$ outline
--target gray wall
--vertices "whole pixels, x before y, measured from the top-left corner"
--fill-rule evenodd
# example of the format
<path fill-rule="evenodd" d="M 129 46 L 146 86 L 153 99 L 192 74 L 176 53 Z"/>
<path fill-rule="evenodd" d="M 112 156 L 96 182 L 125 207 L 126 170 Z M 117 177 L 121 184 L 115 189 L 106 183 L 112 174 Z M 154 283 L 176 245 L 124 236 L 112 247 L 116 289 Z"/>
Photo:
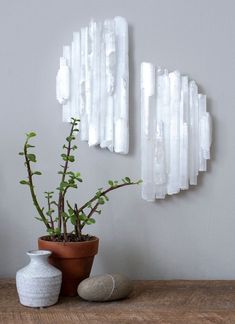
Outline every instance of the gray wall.
<path fill-rule="evenodd" d="M 36 248 L 36 238 L 44 233 L 43 225 L 35 220 L 36 213 L 32 205 L 27 188 L 19 185 L 18 181 L 24 177 L 25 171 L 22 161 L 18 154 L 24 140 L 24 132 L 34 130 L 39 134 L 36 140 L 39 164 L 38 168 L 43 171 L 44 177 L 38 179 L 37 188 L 40 197 L 45 190 L 50 190 L 57 186 L 60 150 L 69 127 L 61 122 L 61 108 L 55 99 L 55 77 L 63 45 L 70 43 L 73 31 L 78 30 L 93 17 L 100 20 L 117 15 L 126 16 L 130 26 L 130 154 L 124 157 L 95 148 L 89 149 L 87 143 L 79 143 L 79 155 L 77 167 L 81 172 L 85 181 L 77 195 L 78 202 L 82 202 L 109 179 L 128 175 L 134 178 L 140 178 L 140 113 L 139 70 L 140 64 L 144 59 L 187 74 L 199 83 L 200 90 L 208 95 L 209 109 L 213 116 L 214 132 L 214 141 L 209 172 L 199 177 L 199 185 L 191 190 L 155 203 L 147 203 L 140 198 L 140 187 L 129 188 L 113 193 L 110 201 L 103 209 L 103 214 L 97 217 L 97 224 L 88 229 L 101 238 L 100 250 L 94 265 L 93 274 L 115 271 L 123 272 L 134 278 L 156 279 L 175 278 L 213 279 L 235 278 L 235 214 L 234 165 L 235 153 L 234 140 L 235 132 L 234 121 L 235 117 L 234 86 L 235 62 L 234 39 L 235 21 L 234 17 L 235 1 L 183 0 L 146 0 L 142 1 L 112 0 L 43 0 L 0 0 L 0 91 L 1 95 L 0 142 L 0 275 L 6 277 L 13 276 L 17 270 L 27 262 L 25 251 Z"/>

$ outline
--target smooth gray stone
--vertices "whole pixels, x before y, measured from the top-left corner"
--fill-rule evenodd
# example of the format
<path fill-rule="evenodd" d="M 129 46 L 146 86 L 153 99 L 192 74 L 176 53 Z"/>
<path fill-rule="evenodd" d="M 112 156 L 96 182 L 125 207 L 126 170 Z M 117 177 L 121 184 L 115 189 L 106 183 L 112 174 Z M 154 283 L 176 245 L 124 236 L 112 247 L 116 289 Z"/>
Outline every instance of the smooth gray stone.
<path fill-rule="evenodd" d="M 131 293 L 133 289 L 133 285 L 131 280 L 125 276 L 121 274 L 115 273 L 117 274 L 108 274 L 96 276 L 84 280 L 79 284 L 78 289 L 78 295 L 82 298 L 89 301 L 111 301 L 125 298 Z"/>

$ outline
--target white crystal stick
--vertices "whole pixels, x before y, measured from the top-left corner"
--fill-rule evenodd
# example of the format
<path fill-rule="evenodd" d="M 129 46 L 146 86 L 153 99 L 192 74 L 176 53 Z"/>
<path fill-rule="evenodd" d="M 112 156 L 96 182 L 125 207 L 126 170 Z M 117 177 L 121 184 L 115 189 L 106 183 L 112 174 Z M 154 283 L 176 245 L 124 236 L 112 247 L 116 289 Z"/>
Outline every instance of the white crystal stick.
<path fill-rule="evenodd" d="M 143 181 L 142 188 L 142 196 L 144 200 L 150 201 L 154 201 L 155 199 L 154 167 L 154 129 L 155 107 L 154 97 L 155 93 L 155 69 L 153 65 L 149 63 L 141 63 L 141 117 L 142 121 L 141 126 L 141 148 L 142 152 L 141 159 L 141 177 Z"/>
<path fill-rule="evenodd" d="M 61 57 L 60 60 L 60 67 L 57 74 L 56 79 L 56 95 L 57 99 L 60 104 L 65 104 L 68 100 L 70 96 L 70 77 L 69 68 L 67 64 L 66 59 L 63 57 Z"/>
<path fill-rule="evenodd" d="M 169 74 L 170 84 L 170 157 L 169 164 L 168 187 L 168 194 L 177 194 L 180 190 L 179 171 L 180 143 L 180 139 L 179 116 L 180 107 L 181 85 L 181 77 L 179 71 L 174 71 Z"/>
<path fill-rule="evenodd" d="M 162 118 L 164 125 L 164 130 L 165 154 L 166 172 L 168 175 L 169 171 L 170 150 L 170 84 L 168 71 L 165 68 L 161 76 L 158 76 L 158 98 L 159 106 L 161 103 L 162 107 Z"/>
<path fill-rule="evenodd" d="M 212 127 L 210 114 L 207 112 L 202 116 L 201 121 L 200 129 L 201 127 L 202 144 L 201 142 L 202 148 L 203 158 L 207 160 L 208 159 L 210 159 L 210 149 L 212 141 Z"/>
<path fill-rule="evenodd" d="M 116 55 L 117 59 L 116 68 L 116 77 L 115 97 L 114 125 L 114 149 L 116 153 L 128 154 L 129 148 L 129 92 L 129 84 L 128 53 L 128 25 L 125 19 L 121 17 L 115 17 L 114 21 L 115 23 L 116 47 Z"/>
<path fill-rule="evenodd" d="M 86 107 L 88 103 L 87 97 L 90 97 L 90 94 L 87 95 L 88 90 L 89 92 L 89 87 L 87 86 L 88 72 L 88 28 L 86 27 L 81 29 L 81 39 L 80 58 L 81 56 L 80 63 L 80 70 L 79 91 L 79 106 L 80 104 L 79 110 L 80 120 L 80 139 L 83 140 L 88 140 L 88 118 L 87 109 Z"/>
<path fill-rule="evenodd" d="M 206 171 L 207 169 L 207 162 L 206 158 L 204 158 L 203 150 L 203 146 L 205 142 L 205 136 L 207 136 L 205 130 L 203 126 L 204 122 L 204 117 L 206 113 L 206 95 L 200 94 L 198 95 L 199 107 L 199 171 Z"/>
<path fill-rule="evenodd" d="M 156 192 L 155 197 L 158 199 L 164 199 L 166 194 L 166 179 L 167 181 L 166 172 L 165 154 L 164 139 L 164 125 L 162 121 L 156 123 L 155 134 L 155 139 L 154 137 L 155 142 L 154 151 L 154 174 L 155 190 Z"/>
<path fill-rule="evenodd" d="M 101 38 L 101 25 L 97 23 L 92 21 L 90 24 L 89 31 L 91 46 L 90 58 L 91 60 L 91 82 L 92 96 L 91 109 L 89 123 L 89 146 L 94 146 L 100 144 L 100 124 L 99 126 L 100 120 L 100 70 Z"/>
<path fill-rule="evenodd" d="M 183 123 L 182 128 L 180 142 L 180 189 L 185 190 L 187 190 L 189 187 L 189 177 L 188 179 L 189 173 L 189 161 L 188 157 L 189 149 L 189 138 L 188 127 L 187 123 Z"/>
<path fill-rule="evenodd" d="M 80 117 L 79 110 L 79 89 L 80 69 L 80 36 L 79 32 L 74 32 L 73 35 L 73 40 L 71 48 L 71 117 L 78 118 Z"/>
<path fill-rule="evenodd" d="M 169 128 L 169 77 L 167 69 L 163 71 L 159 68 L 157 71 L 157 78 L 156 101 L 156 120 L 157 120 L 155 132 L 155 150 L 154 155 L 154 179 L 156 186 L 155 188 L 156 192 L 156 199 L 164 199 L 167 191 L 167 156 L 169 156 L 169 135 L 170 137 Z"/>
<path fill-rule="evenodd" d="M 62 112 L 63 117 L 63 121 L 66 122 L 70 122 L 71 118 L 71 98 L 68 99 L 63 105 L 63 114 Z M 70 46 L 64 46 L 63 49 L 63 57 L 66 62 L 66 64 L 70 70 L 71 64 L 71 51 Z M 71 93 L 71 83 L 69 79 L 69 93 Z M 71 77 L 70 74 L 69 77 Z"/>
<path fill-rule="evenodd" d="M 189 178 L 188 167 L 188 153 L 189 155 L 188 148 L 188 127 L 189 105 L 188 83 L 188 77 L 186 76 L 182 76 L 181 79 L 181 90 L 180 111 L 180 161 L 179 159 L 180 167 L 180 189 L 187 190 L 189 186 L 188 176 Z"/>
<path fill-rule="evenodd" d="M 100 122 L 100 146 L 101 148 L 105 148 L 107 147 L 107 143 L 105 139 L 106 117 L 107 104 L 106 87 L 106 62 L 105 57 L 106 59 L 105 52 L 105 45 L 104 32 L 104 28 L 102 28 L 101 42 L 101 46 L 100 51 L 101 51 L 100 58 L 100 64 L 101 68 L 100 75 Z"/>
<path fill-rule="evenodd" d="M 190 133 L 189 152 L 189 172 L 190 184 L 193 185 L 197 185 L 197 178 L 199 167 L 199 121 L 198 114 L 199 116 L 198 109 L 198 88 L 195 81 L 190 81 L 189 86 L 189 96 L 190 118 L 190 130 L 189 135 Z"/>
<path fill-rule="evenodd" d="M 106 75 L 105 73 L 106 93 L 106 109 L 105 132 L 105 146 L 111 151 L 113 151 L 114 129 L 114 93 L 115 89 L 116 55 L 115 31 L 115 25 L 113 20 L 105 20 L 104 25 L 104 29 L 105 51 L 105 67 Z"/>

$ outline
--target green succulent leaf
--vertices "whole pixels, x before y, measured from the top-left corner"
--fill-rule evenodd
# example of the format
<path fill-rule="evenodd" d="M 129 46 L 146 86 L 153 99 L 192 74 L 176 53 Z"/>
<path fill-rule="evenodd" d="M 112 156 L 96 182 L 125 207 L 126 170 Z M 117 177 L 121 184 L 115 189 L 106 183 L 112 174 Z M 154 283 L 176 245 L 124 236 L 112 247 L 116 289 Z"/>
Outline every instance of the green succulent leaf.
<path fill-rule="evenodd" d="M 104 198 L 100 197 L 98 201 L 99 204 L 101 205 L 105 204 L 105 202 Z"/>
<path fill-rule="evenodd" d="M 79 219 L 82 221 L 86 221 L 87 220 L 87 216 L 85 214 L 81 213 L 80 215 L 79 213 Z"/>
<path fill-rule="evenodd" d="M 60 228 L 56 228 L 54 231 L 54 232 L 56 235 L 60 235 L 61 233 L 61 232 Z"/>
<path fill-rule="evenodd" d="M 72 225 L 76 225 L 76 223 L 77 219 L 75 215 L 74 214 L 70 216 L 70 220 Z"/>
<path fill-rule="evenodd" d="M 107 195 L 103 195 L 106 201 L 109 201 L 109 199 Z"/>
<path fill-rule="evenodd" d="M 36 162 L 36 158 L 35 154 L 27 154 L 27 156 L 28 160 L 32 162 Z"/>
<path fill-rule="evenodd" d="M 77 189 L 78 188 L 76 184 L 70 184 L 69 187 Z"/>
<path fill-rule="evenodd" d="M 37 217 L 35 217 L 35 219 L 42 222 L 43 220 L 41 218 Z"/>
<path fill-rule="evenodd" d="M 79 122 L 80 120 L 80 119 L 72 117 L 71 118 L 71 123 L 72 125 Z"/>
<path fill-rule="evenodd" d="M 35 175 L 41 175 L 43 174 L 39 171 L 36 171 L 31 174 Z"/>
<path fill-rule="evenodd" d="M 28 139 L 36 136 L 36 133 L 34 132 L 29 132 L 31 133 L 27 133 L 26 135 Z"/>
<path fill-rule="evenodd" d="M 74 215 L 74 210 L 71 208 L 70 207 L 68 211 L 70 216 Z"/>
<path fill-rule="evenodd" d="M 47 228 L 47 232 L 50 234 L 48 235 L 54 235 L 55 234 L 53 230 L 54 229 L 49 228 L 48 230 Z"/>
<path fill-rule="evenodd" d="M 24 152 L 19 152 L 18 154 L 22 156 L 24 155 Z"/>
<path fill-rule="evenodd" d="M 125 181 L 128 183 L 132 182 L 130 181 L 132 180 L 128 177 L 125 177 Z"/>
<path fill-rule="evenodd" d="M 68 161 L 73 162 L 75 161 L 75 157 L 73 156 L 69 156 L 67 157 Z"/>
<path fill-rule="evenodd" d="M 62 189 L 70 185 L 69 184 L 69 183 L 65 181 L 60 183 L 60 188 L 62 188 Z"/>
<path fill-rule="evenodd" d="M 98 190 L 96 193 L 96 198 L 99 198 L 100 197 L 102 193 L 101 190 Z"/>
<path fill-rule="evenodd" d="M 112 188 L 114 184 L 115 183 L 111 180 L 109 180 L 108 183 Z"/>
<path fill-rule="evenodd" d="M 20 184 L 25 185 L 29 185 L 29 182 L 25 180 L 21 180 L 20 183 Z"/>
<path fill-rule="evenodd" d="M 66 139 L 66 141 L 70 142 L 74 140 L 75 140 L 75 136 L 71 135 L 73 136 L 68 136 Z"/>
<path fill-rule="evenodd" d="M 94 218 L 90 218 L 86 220 L 86 224 L 89 225 L 96 223 L 95 219 Z"/>
<path fill-rule="evenodd" d="M 69 215 L 65 212 L 63 211 L 61 214 L 63 218 L 67 219 L 68 217 L 69 219 Z"/>
<path fill-rule="evenodd" d="M 69 179 L 68 182 L 70 184 L 74 184 L 75 182 L 73 177 Z"/>

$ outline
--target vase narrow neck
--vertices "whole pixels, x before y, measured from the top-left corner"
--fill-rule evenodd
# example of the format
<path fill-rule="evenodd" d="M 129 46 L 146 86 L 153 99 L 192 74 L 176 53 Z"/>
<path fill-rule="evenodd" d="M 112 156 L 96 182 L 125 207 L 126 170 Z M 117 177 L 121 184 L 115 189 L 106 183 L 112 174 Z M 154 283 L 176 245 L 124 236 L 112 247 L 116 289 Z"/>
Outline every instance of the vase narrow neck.
<path fill-rule="evenodd" d="M 33 264 L 38 264 L 39 262 L 42 263 L 48 263 L 48 258 L 51 254 L 51 252 L 50 251 L 42 250 L 33 250 L 35 251 L 30 251 L 27 253 L 30 258 L 30 263 Z"/>

